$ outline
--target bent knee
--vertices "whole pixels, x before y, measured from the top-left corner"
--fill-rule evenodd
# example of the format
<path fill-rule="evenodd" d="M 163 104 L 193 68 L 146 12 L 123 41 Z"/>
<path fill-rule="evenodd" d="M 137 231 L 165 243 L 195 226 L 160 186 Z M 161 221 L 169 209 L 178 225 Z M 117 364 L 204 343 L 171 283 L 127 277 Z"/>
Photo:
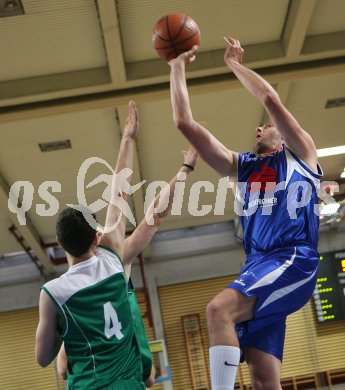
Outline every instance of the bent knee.
<path fill-rule="evenodd" d="M 262 366 L 258 367 L 259 365 L 256 366 L 256 370 L 251 367 L 251 378 L 253 390 L 277 390 L 281 389 L 280 380 L 280 372 L 279 368 L 276 364 L 272 364 L 271 367 L 267 367 L 264 363 Z"/>
<path fill-rule="evenodd" d="M 232 307 L 231 302 L 225 302 L 217 297 L 216 297 L 207 304 L 206 310 L 207 318 L 212 320 L 217 318 L 217 319 L 221 318 L 228 319 L 231 317 L 232 311 Z"/>
<path fill-rule="evenodd" d="M 218 321 L 219 320 L 223 321 L 240 322 L 248 320 L 252 318 L 256 300 L 255 296 L 251 297 L 247 297 L 240 292 L 230 288 L 225 289 L 212 300 L 207 306 L 206 311 L 208 322 Z"/>
<path fill-rule="evenodd" d="M 273 380 L 269 378 L 253 378 L 252 381 L 252 386 L 253 390 L 281 390 L 281 387 L 280 382 L 276 382 Z"/>

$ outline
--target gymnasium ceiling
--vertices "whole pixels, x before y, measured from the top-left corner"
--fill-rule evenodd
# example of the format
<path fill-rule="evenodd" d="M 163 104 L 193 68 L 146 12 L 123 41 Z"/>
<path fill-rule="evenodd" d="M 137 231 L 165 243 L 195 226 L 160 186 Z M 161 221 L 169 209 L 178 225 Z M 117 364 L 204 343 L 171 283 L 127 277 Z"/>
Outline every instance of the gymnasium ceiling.
<path fill-rule="evenodd" d="M 136 99 L 139 108 L 141 129 L 137 140 L 133 184 L 141 181 L 170 180 L 182 162 L 181 152 L 186 146 L 185 140 L 174 127 L 169 98 L 169 66 L 155 54 L 151 42 L 152 27 L 161 16 L 174 12 L 186 13 L 196 19 L 202 34 L 201 47 L 196 62 L 188 67 L 189 86 L 194 117 L 208 128 L 229 148 L 243 152 L 252 149 L 254 130 L 265 118 L 264 111 L 258 102 L 245 90 L 228 70 L 223 61 L 223 35 L 239 38 L 245 50 L 244 64 L 256 70 L 275 86 L 286 105 L 313 137 L 318 148 L 344 145 L 345 106 L 325 108 L 327 100 L 345 97 L 345 2 L 341 0 L 187 0 L 183 1 L 161 0 L 43 0 L 22 0 L 24 15 L 0 18 L 0 170 L 1 174 L 0 255 L 22 250 L 7 228 L 18 220 L 7 208 L 8 189 L 16 180 L 30 181 L 34 187 L 33 205 L 27 214 L 32 224 L 18 227 L 20 232 L 46 265 L 48 261 L 39 247 L 40 239 L 46 243 L 55 241 L 54 227 L 56 216 L 44 217 L 38 216 L 35 209 L 37 203 L 44 203 L 38 195 L 38 186 L 45 180 L 60 181 L 61 191 L 54 194 L 62 208 L 68 203 L 76 203 L 76 176 L 83 161 L 88 157 L 96 156 L 114 164 L 129 99 Z M 223 221 L 233 218 L 233 197 L 229 195 L 224 215 L 209 214 L 202 217 L 193 217 L 187 211 L 188 191 L 187 187 L 182 215 L 168 218 L 161 229 L 173 229 Z M 345 154 L 320 159 L 326 178 L 337 179 L 345 166 Z M 200 160 L 189 181 L 210 180 L 217 186 L 218 177 Z M 69 139 L 72 147 L 64 150 L 42 152 L 38 144 Z M 135 193 L 131 200 L 138 221 L 143 215 L 144 189 Z M 100 198 L 105 186 L 104 182 L 87 190 L 88 204 Z M 214 205 L 216 191 L 201 195 L 201 203 Z M 87 183 L 100 173 L 110 173 L 100 165 L 89 172 Z"/>

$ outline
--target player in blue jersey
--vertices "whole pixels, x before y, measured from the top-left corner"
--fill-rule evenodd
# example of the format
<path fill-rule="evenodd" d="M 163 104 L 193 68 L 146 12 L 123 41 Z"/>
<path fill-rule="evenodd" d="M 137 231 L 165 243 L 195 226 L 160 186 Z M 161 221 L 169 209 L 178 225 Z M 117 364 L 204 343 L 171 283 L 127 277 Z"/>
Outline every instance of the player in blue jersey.
<path fill-rule="evenodd" d="M 318 218 L 315 208 L 317 201 L 317 191 L 322 172 L 317 162 L 317 154 L 313 140 L 281 102 L 277 93 L 272 86 L 256 73 L 242 65 L 243 50 L 239 41 L 232 38 L 224 38 L 226 45 L 224 60 L 246 89 L 260 101 L 269 115 L 271 122 L 256 129 L 255 152 L 242 154 L 230 150 L 222 144 L 207 130 L 193 119 L 185 77 L 185 66 L 196 58 L 197 46 L 171 61 L 171 97 L 175 124 L 198 151 L 199 155 L 222 176 L 232 177 L 238 181 L 236 192 L 236 211 L 240 216 L 244 233 L 243 239 L 247 260 L 237 279 L 215 297 L 207 306 L 207 314 L 210 345 L 210 363 L 212 390 L 233 390 L 237 368 L 240 360 L 240 346 L 249 367 L 253 389 L 280 390 L 280 375 L 284 341 L 286 316 L 302 307 L 310 298 L 315 286 L 318 261 L 317 245 L 318 239 Z"/>

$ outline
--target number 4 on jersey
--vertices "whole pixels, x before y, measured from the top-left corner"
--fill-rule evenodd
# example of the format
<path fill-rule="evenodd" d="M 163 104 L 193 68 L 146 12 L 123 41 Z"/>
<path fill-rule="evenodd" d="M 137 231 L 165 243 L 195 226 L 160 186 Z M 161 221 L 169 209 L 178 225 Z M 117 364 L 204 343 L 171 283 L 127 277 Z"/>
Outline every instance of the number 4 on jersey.
<path fill-rule="evenodd" d="M 118 319 L 117 313 L 111 303 L 109 301 L 104 304 L 104 315 L 105 323 L 104 332 L 107 338 L 114 336 L 119 340 L 121 340 L 124 336 L 122 332 L 121 333 L 122 326 L 121 322 Z"/>

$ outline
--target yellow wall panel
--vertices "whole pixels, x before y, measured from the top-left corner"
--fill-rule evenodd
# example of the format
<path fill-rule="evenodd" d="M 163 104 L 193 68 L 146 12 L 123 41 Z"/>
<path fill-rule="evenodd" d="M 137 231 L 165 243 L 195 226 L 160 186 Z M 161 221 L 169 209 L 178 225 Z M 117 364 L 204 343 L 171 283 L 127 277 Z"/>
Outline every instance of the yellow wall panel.
<path fill-rule="evenodd" d="M 288 317 L 282 373 L 282 378 L 289 378 L 332 369 L 345 368 L 345 332 L 344 321 L 331 324 L 318 324 L 315 319 L 313 303 L 309 302 L 305 307 Z M 205 310 L 207 303 L 229 283 L 236 277 L 232 276 L 169 286 L 159 287 L 159 293 L 166 341 L 174 388 L 182 390 L 191 388 L 188 360 L 181 321 L 181 317 L 185 315 L 199 314 L 207 364 L 208 366 L 208 344 L 207 323 Z M 246 364 L 241 364 L 239 374 L 246 385 L 250 382 L 249 373 Z"/>
<path fill-rule="evenodd" d="M 324 371 L 336 369 L 345 369 L 345 321 L 335 321 L 337 322 L 323 324 L 316 321 L 315 311 L 313 311 L 314 322 L 315 326 L 315 347 L 318 359 L 319 371 Z"/>
<path fill-rule="evenodd" d="M 289 378 L 295 376 L 303 375 L 316 372 L 317 366 L 317 358 L 314 344 L 313 325 L 314 327 L 311 309 L 311 304 L 309 303 L 298 311 L 294 313 L 287 318 L 287 327 L 284 352 L 282 371 L 282 378 Z"/>
<path fill-rule="evenodd" d="M 64 389 L 62 381 L 56 382 L 54 368 L 53 364 L 44 369 L 37 364 L 35 357 L 35 334 L 38 321 L 38 308 L 33 308 L 24 310 L 7 312 L 0 314 L 0 346 L 0 369 L 1 373 L 0 378 L 0 389 L 13 390 L 25 389 L 26 390 L 35 390 L 42 389 L 47 390 Z"/>
<path fill-rule="evenodd" d="M 64 384 L 62 380 L 56 381 L 54 366 L 53 364 L 43 369 L 37 363 L 35 357 L 35 335 L 38 322 L 38 308 L 33 308 L 24 310 L 7 312 L 0 314 L 0 374 L 0 389 L 9 390 L 41 390 L 39 389 L 50 390 L 64 390 Z M 144 291 L 136 291 L 137 298 L 142 315 L 147 314 L 147 306 Z M 155 339 L 153 329 L 149 324 L 147 316 L 144 316 L 144 324 L 150 341 Z M 158 384 L 153 387 L 157 390 L 163 389 L 163 384 Z"/>
<path fill-rule="evenodd" d="M 190 314 L 199 314 L 200 318 L 201 331 L 204 344 L 204 350 L 207 366 L 209 365 L 208 354 L 208 336 L 207 331 L 206 308 L 207 303 L 231 281 L 236 277 L 228 276 L 208 280 L 169 286 L 159 288 L 159 292 L 163 321 L 164 325 L 165 339 L 167 346 L 169 362 L 172 370 L 172 378 L 174 389 L 178 389 L 183 390 L 192 388 L 189 369 L 188 360 L 181 320 L 182 316 Z M 249 378 L 247 372 L 243 371 L 243 375 Z"/>
<path fill-rule="evenodd" d="M 207 303 L 231 281 L 235 278 L 232 276 L 162 287 L 159 288 L 159 293 L 169 360 L 171 366 L 174 389 L 185 390 L 191 390 L 189 367 L 181 320 L 182 315 L 199 314 L 206 362 L 208 366 L 208 339 L 206 315 L 205 311 Z M 287 321 L 287 329 L 282 376 L 284 378 L 329 370 L 345 368 L 345 321 L 323 324 L 317 324 L 313 303 L 309 302 L 304 308 L 290 316 Z M 40 368 L 36 362 L 34 353 L 35 341 L 35 333 L 38 321 L 38 308 L 0 313 L 0 372 L 0 389 L 13 390 L 64 389 L 62 381 L 56 381 L 53 363 L 45 369 Z M 140 308 L 143 315 L 147 314 L 147 304 L 143 291 L 136 291 Z M 153 328 L 149 325 L 148 318 L 143 317 L 149 340 L 155 339 Z M 245 383 L 249 383 L 249 374 L 246 365 L 242 363 L 240 373 Z M 164 387 L 157 384 L 154 388 L 158 390 Z"/>
<path fill-rule="evenodd" d="M 148 338 L 149 342 L 155 340 L 155 336 L 153 327 L 151 326 L 150 325 L 148 317 L 148 303 L 146 299 L 146 297 L 143 290 L 136 290 L 136 295 L 140 310 L 141 314 L 142 315 L 145 328 Z M 158 383 L 154 385 L 154 389 L 157 390 L 163 390 L 163 384 Z"/>

